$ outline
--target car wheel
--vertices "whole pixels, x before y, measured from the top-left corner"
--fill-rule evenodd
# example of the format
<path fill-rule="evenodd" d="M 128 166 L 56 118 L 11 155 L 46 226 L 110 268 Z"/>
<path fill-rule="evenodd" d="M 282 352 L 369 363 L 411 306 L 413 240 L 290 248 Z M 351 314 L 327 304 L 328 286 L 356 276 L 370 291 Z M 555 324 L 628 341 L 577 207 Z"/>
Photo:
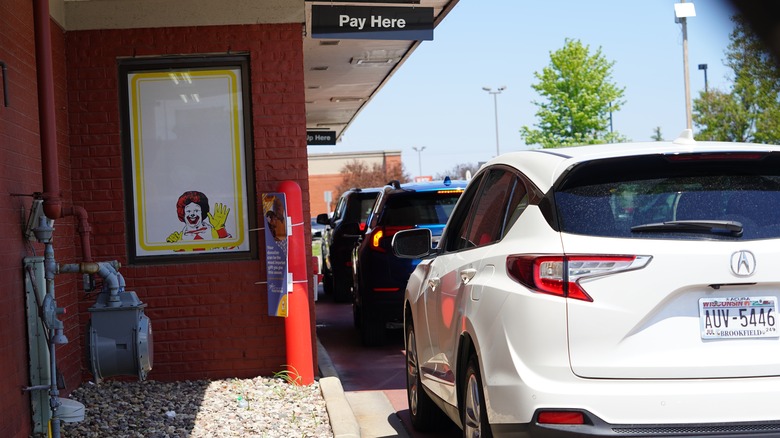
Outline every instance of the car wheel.
<path fill-rule="evenodd" d="M 352 306 L 353 314 L 353 324 L 356 329 L 360 329 L 361 327 L 361 317 L 362 319 L 360 306 L 358 304 L 353 302 Z"/>
<path fill-rule="evenodd" d="M 333 293 L 333 277 L 331 272 L 326 268 L 328 267 L 323 267 L 322 273 L 323 275 L 322 283 L 323 285 L 323 292 L 330 297 Z"/>
<path fill-rule="evenodd" d="M 481 377 L 477 357 L 472 354 L 468 362 L 467 369 L 462 384 L 464 390 L 460 414 L 463 427 L 463 438 L 486 438 L 493 437 L 488 419 Z"/>
<path fill-rule="evenodd" d="M 364 305 L 361 309 L 360 313 L 362 318 L 360 327 L 361 339 L 364 346 L 372 347 L 381 345 L 385 342 L 386 326 L 384 319 L 381 317 L 381 313 L 375 310 L 368 308 Z"/>
<path fill-rule="evenodd" d="M 341 303 L 349 301 L 351 298 L 351 285 L 344 282 L 345 281 L 337 282 L 335 280 L 335 276 L 333 283 L 334 297 L 335 301 Z"/>
<path fill-rule="evenodd" d="M 416 347 L 416 340 L 414 328 L 412 324 L 407 324 L 406 329 L 406 381 L 407 397 L 412 425 L 417 430 L 423 432 L 429 432 L 435 429 L 438 425 L 442 414 L 422 386 L 420 376 L 420 369 Z"/>

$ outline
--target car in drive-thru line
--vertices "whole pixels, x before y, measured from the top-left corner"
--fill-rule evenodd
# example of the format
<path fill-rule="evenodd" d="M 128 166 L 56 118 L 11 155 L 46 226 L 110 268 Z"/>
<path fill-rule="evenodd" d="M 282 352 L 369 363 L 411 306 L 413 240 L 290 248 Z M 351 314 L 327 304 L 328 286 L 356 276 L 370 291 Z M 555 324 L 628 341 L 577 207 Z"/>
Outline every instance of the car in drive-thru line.
<path fill-rule="evenodd" d="M 317 214 L 316 223 L 326 226 L 321 239 L 322 276 L 323 290 L 326 295 L 332 295 L 336 302 L 350 302 L 352 286 L 352 275 L 351 254 L 355 243 L 359 236 L 358 230 L 365 229 L 367 217 L 382 187 L 374 188 L 351 188 L 340 195 L 332 215 L 325 213 Z M 351 232 L 346 232 L 347 228 L 352 228 Z"/>
<path fill-rule="evenodd" d="M 353 253 L 353 313 L 355 325 L 360 332 L 362 343 L 367 346 L 375 346 L 384 343 L 388 325 L 402 327 L 403 315 L 403 295 L 407 280 L 418 261 L 396 257 L 391 250 L 391 237 L 400 230 L 416 228 L 428 230 L 433 237 L 431 244 L 435 244 L 467 183 L 463 180 L 453 180 L 446 176 L 444 180 L 402 184 L 397 180 L 389 182 L 380 192 L 370 212 L 365 230 L 351 229 L 352 233 L 361 233 Z"/>
<path fill-rule="evenodd" d="M 613 436 L 780 437 L 780 325 L 777 310 L 780 293 L 780 146 L 696 141 L 688 129 L 674 142 L 630 143 L 522 151 L 504 154 L 486 163 L 474 177 L 455 208 L 437 247 L 431 249 L 431 234 L 424 228 L 395 233 L 392 250 L 399 256 L 420 259 L 407 284 L 404 301 L 407 384 L 411 421 L 416 429 L 431 429 L 445 412 L 469 436 L 576 437 Z"/>

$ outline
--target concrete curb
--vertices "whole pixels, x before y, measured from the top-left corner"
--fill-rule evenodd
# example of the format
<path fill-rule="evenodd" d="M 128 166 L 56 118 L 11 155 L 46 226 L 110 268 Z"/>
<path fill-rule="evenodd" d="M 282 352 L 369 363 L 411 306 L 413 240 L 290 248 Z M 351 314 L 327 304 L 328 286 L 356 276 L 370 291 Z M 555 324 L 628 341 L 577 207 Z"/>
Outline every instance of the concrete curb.
<path fill-rule="evenodd" d="M 361 438 L 360 427 L 352 408 L 347 399 L 337 373 L 327 352 L 317 338 L 318 364 L 321 377 L 319 380 L 319 386 L 325 401 L 332 430 L 334 434 L 334 438 Z"/>

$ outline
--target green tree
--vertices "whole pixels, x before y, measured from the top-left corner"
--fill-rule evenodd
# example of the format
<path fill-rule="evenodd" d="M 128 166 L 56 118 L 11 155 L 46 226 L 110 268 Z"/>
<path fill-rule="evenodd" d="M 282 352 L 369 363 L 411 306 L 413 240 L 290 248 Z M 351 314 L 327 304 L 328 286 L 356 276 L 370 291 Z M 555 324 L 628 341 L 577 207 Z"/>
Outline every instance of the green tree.
<path fill-rule="evenodd" d="M 663 137 L 660 126 L 658 126 L 654 129 L 654 133 L 652 137 L 650 138 L 654 141 L 663 141 Z"/>
<path fill-rule="evenodd" d="M 402 165 L 392 165 L 385 168 L 378 163 L 374 163 L 370 167 L 366 162 L 355 159 L 343 166 L 340 171 L 342 182 L 338 185 L 336 189 L 339 194 L 351 188 L 357 187 L 361 188 L 376 187 L 384 186 L 388 182 L 392 180 L 399 180 L 402 184 L 411 180 L 407 172 L 404 170 Z"/>
<path fill-rule="evenodd" d="M 733 84 L 730 92 L 713 89 L 706 92 L 702 91 L 693 103 L 693 120 L 698 129 L 696 137 L 702 140 L 730 141 L 768 143 L 780 143 L 780 71 L 776 62 L 763 42 L 752 30 L 741 16 L 736 16 L 731 19 L 735 24 L 726 53 L 725 65 L 731 69 L 733 76 Z"/>
<path fill-rule="evenodd" d="M 566 39 L 564 47 L 550 54 L 551 63 L 540 72 L 533 73 L 539 82 L 531 86 L 545 100 L 532 102 L 538 107 L 536 115 L 539 121 L 533 130 L 525 125 L 519 130 L 527 145 L 540 144 L 544 149 L 582 144 L 592 144 L 625 141 L 624 137 L 616 132 L 611 132 L 609 126 L 609 113 L 619 111 L 623 104 L 624 88 L 618 88 L 612 81 L 611 75 L 614 62 L 610 62 L 603 56 L 600 48 L 591 56 L 589 46 L 584 45 L 578 40 Z"/>

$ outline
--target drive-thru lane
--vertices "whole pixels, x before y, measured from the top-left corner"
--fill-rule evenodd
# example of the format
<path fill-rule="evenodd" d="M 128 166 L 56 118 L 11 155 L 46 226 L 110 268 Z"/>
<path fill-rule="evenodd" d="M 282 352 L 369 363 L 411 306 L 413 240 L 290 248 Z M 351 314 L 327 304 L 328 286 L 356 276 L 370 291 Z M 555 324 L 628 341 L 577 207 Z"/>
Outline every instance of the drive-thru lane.
<path fill-rule="evenodd" d="M 366 348 L 361 345 L 358 332 L 354 327 L 351 307 L 350 303 L 334 303 L 330 297 L 320 293 L 315 306 L 318 339 L 326 351 L 339 379 L 361 429 L 361 436 L 366 438 L 373 437 L 449 438 L 462 436 L 460 430 L 450 422 L 442 426 L 442 430 L 432 434 L 424 434 L 414 431 L 411 425 L 405 387 L 405 361 L 403 335 L 402 330 L 391 330 L 386 343 L 382 347 Z"/>

